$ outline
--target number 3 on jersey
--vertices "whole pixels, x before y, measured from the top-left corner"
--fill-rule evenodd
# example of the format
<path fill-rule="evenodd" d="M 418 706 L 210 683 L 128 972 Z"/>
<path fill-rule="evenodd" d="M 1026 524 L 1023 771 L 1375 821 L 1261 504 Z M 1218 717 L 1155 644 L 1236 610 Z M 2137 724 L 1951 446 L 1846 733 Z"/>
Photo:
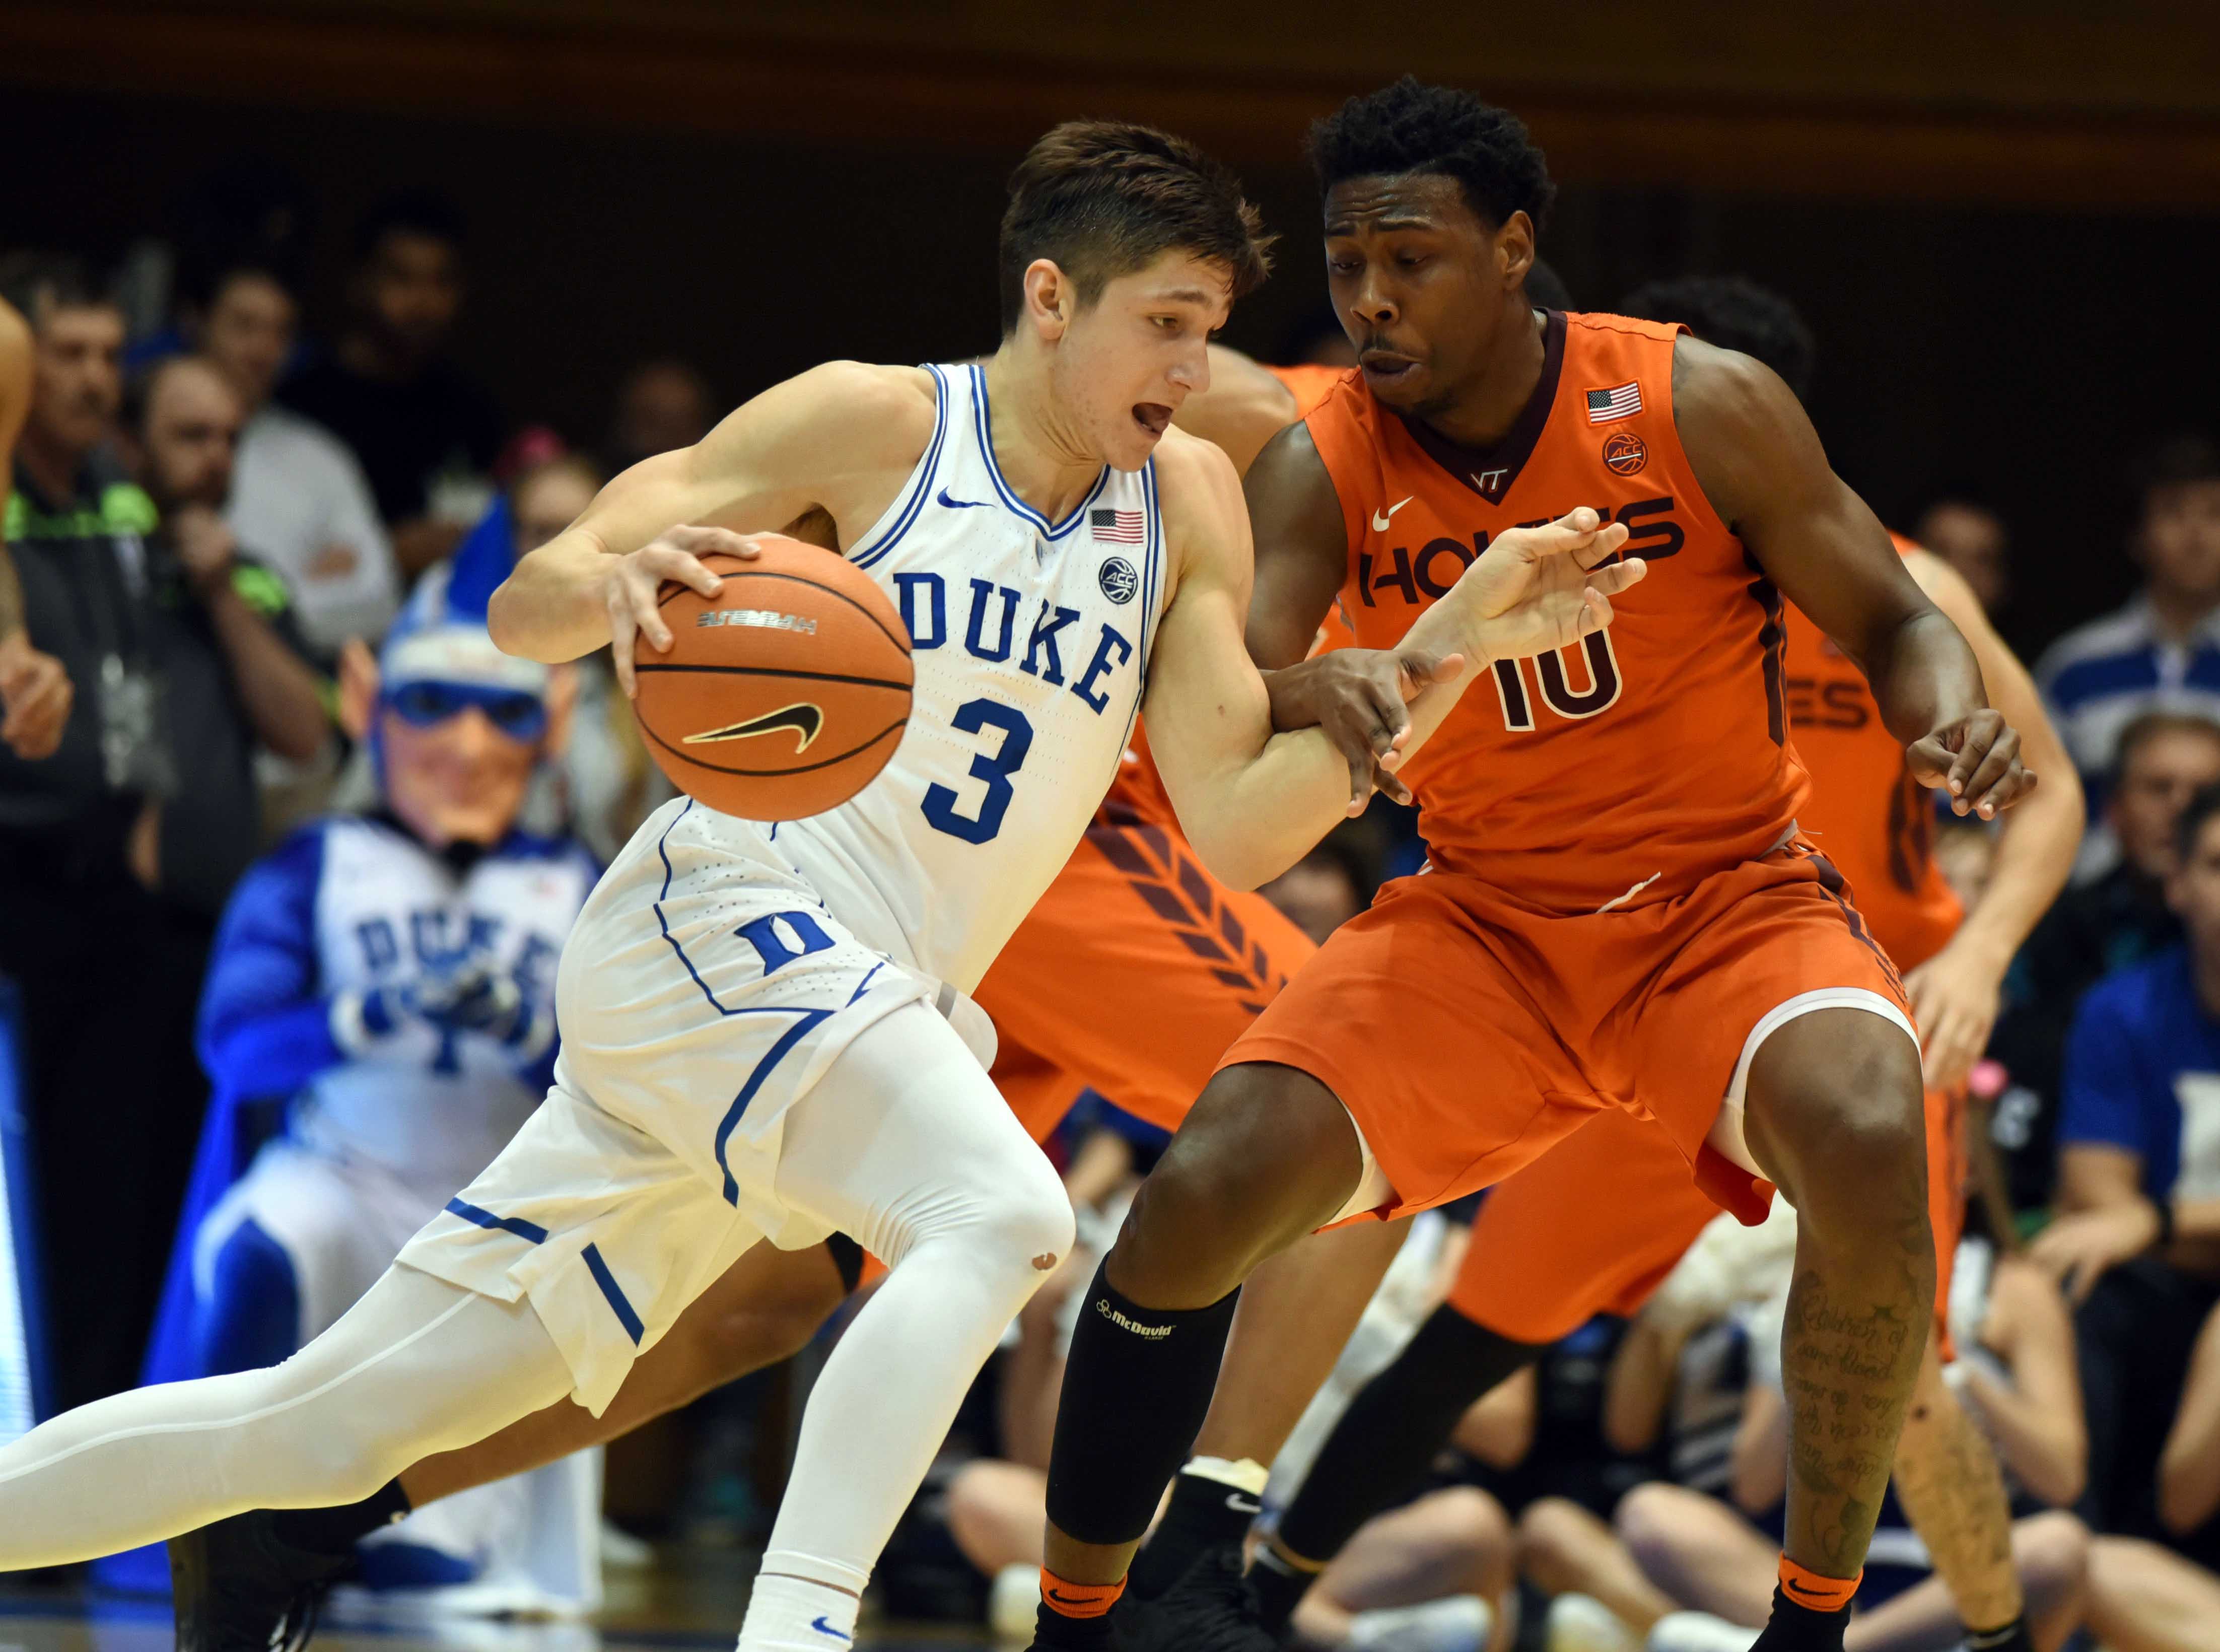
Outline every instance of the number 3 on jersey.
<path fill-rule="evenodd" d="M 963 732 L 977 735 L 988 728 L 1000 729 L 1003 737 L 996 751 L 975 754 L 969 770 L 971 776 L 987 786 L 976 815 L 969 817 L 957 812 L 957 794 L 950 787 L 936 782 L 926 790 L 921 810 L 934 829 L 976 845 L 991 841 L 999 832 L 1013 793 L 1009 777 L 1020 770 L 1034 734 L 1029 720 L 1018 710 L 987 698 L 976 698 L 959 706 L 952 719 L 952 726 Z"/>

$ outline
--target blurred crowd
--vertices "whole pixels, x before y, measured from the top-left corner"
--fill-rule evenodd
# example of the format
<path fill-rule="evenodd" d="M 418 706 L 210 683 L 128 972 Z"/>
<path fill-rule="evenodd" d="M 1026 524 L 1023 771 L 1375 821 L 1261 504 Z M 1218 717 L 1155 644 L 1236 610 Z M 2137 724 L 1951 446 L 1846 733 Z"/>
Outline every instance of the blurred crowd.
<path fill-rule="evenodd" d="M 299 214 L 284 191 L 236 184 L 207 192 L 192 227 L 122 281 L 59 252 L 0 256 L 1 346 L 30 363 L 4 517 L 11 575 L 0 579 L 0 976 L 20 1052 L 45 1309 L 43 1409 L 74 1406 L 158 1374 L 268 1363 L 329 1322 L 532 1107 L 553 1044 L 552 961 L 594 872 L 668 795 L 603 661 L 521 670 L 483 638 L 483 598 L 517 557 L 563 528 L 616 469 L 700 438 L 724 403 L 685 362 L 643 361 L 615 389 L 602 429 L 563 433 L 524 421 L 455 359 L 471 312 L 471 253 L 459 214 L 428 190 L 383 201 L 358 226 L 338 324 L 305 330 Z M 2132 481 L 2139 508 L 2118 549 L 2141 573 L 2134 600 L 2051 642 L 2036 674 L 2091 801 L 2076 879 L 2010 965 L 1973 1088 L 1972 1232 L 1960 1265 L 1958 1385 L 2013 1475 L 2030 1599 L 2051 1645 L 2112 1599 L 2220 1615 L 2220 448 L 2182 433 L 2154 440 Z M 1771 1252 L 1720 1240 L 1709 1286 L 1667 1289 L 1637 1318 L 1594 1321 L 1471 1412 L 1423 1497 L 1378 1523 L 1319 1581 L 1296 1627 L 1319 1646 L 1378 1644 L 1380 1615 L 1442 1598 L 1487 1603 L 1475 1643 L 1631 1647 L 1676 1611 L 1762 1621 L 1785 1474 L 1778 1370 L 1766 1350 Z M 1042 1476 L 1072 1293 L 1051 1287 L 1014 1325 L 881 1574 L 890 1607 L 914 1615 L 986 1613 L 996 1579 L 1037 1565 Z M 746 1537 L 768 1518 L 789 1385 L 807 1376 L 791 1374 L 709 1397 L 689 1414 L 683 1470 L 613 1472 L 609 1503 L 638 1530 Z M 1273 886 L 1281 908 L 1319 938 L 1425 856 L 1408 814 L 1381 802 Z M 1104 1246 L 1162 1137 L 1094 1098 L 1054 1145 L 1088 1237 Z M 1438 1301 L 1470 1218 L 1456 1211 L 1420 1219 L 1336 1390 L 1344 1397 Z M 1950 563 L 1993 614 L 2025 577 L 2004 521 L 1973 489 L 1951 489 L 1899 528 Z M 1901 1571 L 1904 1605 L 1866 1617 L 1858 1647 L 1951 1644 L 1916 1537 L 1886 1521 L 1874 1565 Z M 398 1549 L 461 1557 L 461 1572 L 390 1568 L 398 1583 L 484 1574 L 496 1544 L 471 1537 L 594 1487 L 576 1480 L 466 1512 Z M 1993 828 L 1940 815 L 1937 852 L 1968 901 L 1985 878 Z"/>

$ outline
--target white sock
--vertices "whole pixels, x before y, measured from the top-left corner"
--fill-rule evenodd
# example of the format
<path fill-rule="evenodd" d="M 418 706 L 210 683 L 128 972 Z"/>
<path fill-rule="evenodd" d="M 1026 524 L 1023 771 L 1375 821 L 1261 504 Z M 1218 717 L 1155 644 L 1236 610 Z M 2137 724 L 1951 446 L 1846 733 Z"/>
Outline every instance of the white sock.
<path fill-rule="evenodd" d="M 738 1645 L 739 1652 L 839 1652 L 854 1642 L 860 1603 L 856 1594 L 804 1578 L 773 1574 L 767 1569 L 758 1575 Z"/>

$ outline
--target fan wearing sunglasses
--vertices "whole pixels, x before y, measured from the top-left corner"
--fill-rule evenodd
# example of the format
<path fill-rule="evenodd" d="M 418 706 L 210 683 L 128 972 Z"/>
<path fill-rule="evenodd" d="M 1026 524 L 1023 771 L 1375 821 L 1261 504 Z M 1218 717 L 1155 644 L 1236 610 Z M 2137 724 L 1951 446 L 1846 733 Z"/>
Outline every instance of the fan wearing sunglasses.
<path fill-rule="evenodd" d="M 281 1361 L 334 1323 L 381 1274 L 407 1240 L 498 1153 L 544 1094 L 555 1055 L 555 961 L 599 869 L 576 841 L 535 838 L 515 826 L 536 768 L 558 751 L 568 708 L 568 673 L 500 654 L 485 632 L 480 581 L 465 567 L 429 574 L 377 658 L 357 647 L 341 660 L 341 721 L 371 755 L 380 806 L 366 817 L 330 817 L 303 826 L 247 873 L 226 912 L 200 1013 L 200 1048 L 217 1088 L 148 1377 L 158 1381 L 255 1368 Z M 578 1456 L 471 1492 L 377 1532 L 360 1550 L 362 1577 L 374 1586 L 501 1581 L 503 1609 L 587 1605 L 596 1568 L 571 1533 L 593 1530 L 594 1471 Z M 122 1560 L 124 1581 L 160 1562 L 156 1549 Z"/>

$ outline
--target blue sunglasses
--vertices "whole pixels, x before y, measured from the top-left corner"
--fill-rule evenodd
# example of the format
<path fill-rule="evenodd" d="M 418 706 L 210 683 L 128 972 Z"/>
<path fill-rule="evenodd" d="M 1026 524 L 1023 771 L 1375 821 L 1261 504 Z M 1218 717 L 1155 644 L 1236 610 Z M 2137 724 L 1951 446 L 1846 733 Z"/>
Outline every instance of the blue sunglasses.
<path fill-rule="evenodd" d="M 416 681 L 402 685 L 385 695 L 385 703 L 410 727 L 429 728 L 461 714 L 468 708 L 477 707 L 502 733 L 522 742 L 537 741 L 547 728 L 548 713 L 543 699 L 527 692 L 438 681 Z"/>

